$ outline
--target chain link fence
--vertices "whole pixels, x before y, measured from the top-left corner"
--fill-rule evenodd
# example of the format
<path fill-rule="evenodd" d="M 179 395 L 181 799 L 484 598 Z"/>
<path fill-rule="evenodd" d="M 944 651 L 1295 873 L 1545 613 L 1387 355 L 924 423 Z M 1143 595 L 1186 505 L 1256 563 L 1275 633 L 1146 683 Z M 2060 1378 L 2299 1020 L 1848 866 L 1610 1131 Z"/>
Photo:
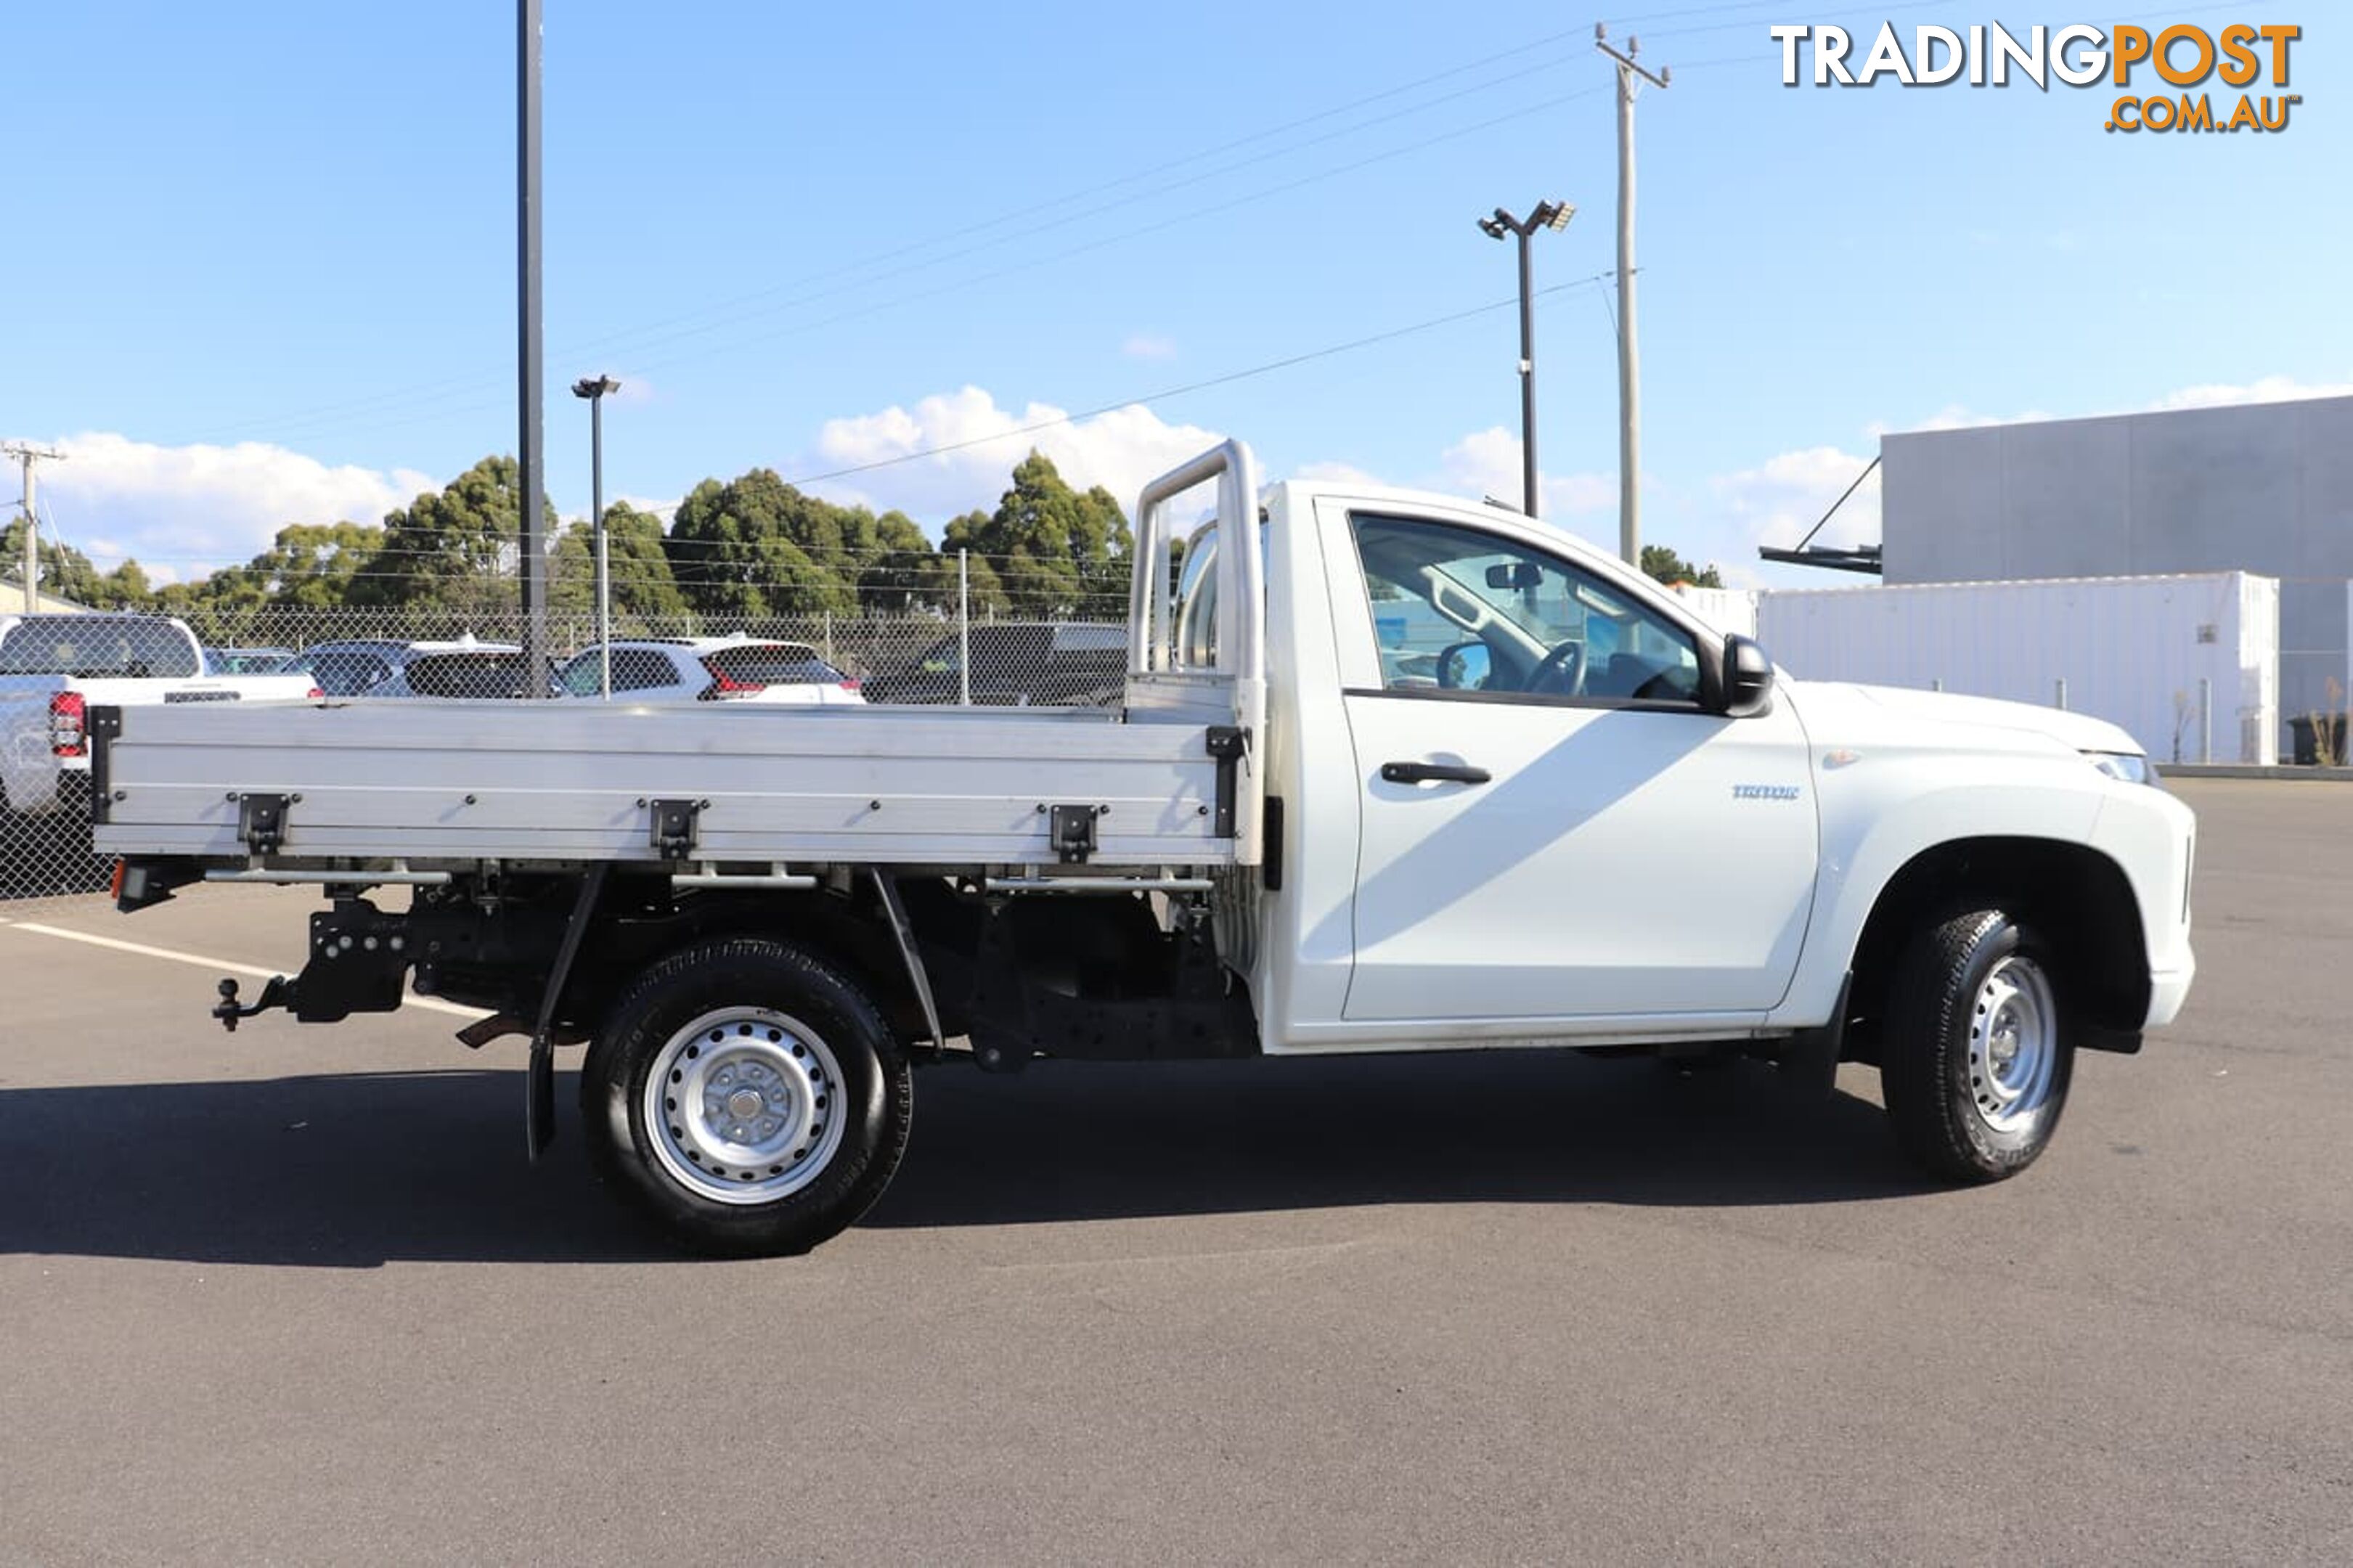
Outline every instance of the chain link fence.
<path fill-rule="evenodd" d="M 519 610 L 406 612 L 263 604 L 248 609 L 206 609 L 185 617 L 202 654 L 199 672 L 174 666 L 143 635 L 111 639 L 139 655 L 92 666 L 88 632 L 111 618 L 43 617 L 0 640 L 0 909 L 21 914 L 40 900 L 81 898 L 106 890 L 111 865 L 92 851 L 88 816 L 82 704 L 70 695 L 74 674 L 151 679 L 156 701 L 213 678 L 303 673 L 332 700 L 396 700 L 543 695 L 551 700 L 596 700 L 604 675 L 593 614 L 558 610 L 547 617 L 551 668 L 535 683 L 522 668 L 523 618 Z M 917 616 L 744 617 L 616 615 L 611 664 L 617 700 L 797 700 L 794 685 L 825 686 L 827 700 L 1008 706 L 1104 706 L 1118 701 L 1126 667 L 1126 622 Z"/>

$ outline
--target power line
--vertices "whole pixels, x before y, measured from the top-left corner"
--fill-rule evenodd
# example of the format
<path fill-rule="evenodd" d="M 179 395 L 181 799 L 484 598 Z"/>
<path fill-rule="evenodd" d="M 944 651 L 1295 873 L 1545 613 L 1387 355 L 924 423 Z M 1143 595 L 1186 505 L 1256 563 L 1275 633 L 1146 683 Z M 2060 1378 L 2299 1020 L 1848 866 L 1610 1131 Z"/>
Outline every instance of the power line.
<path fill-rule="evenodd" d="M 1148 224 L 1127 226 L 1118 232 L 972 276 L 754 334 L 733 336 L 718 353 L 735 353 L 974 289 L 1004 279 L 1175 228 L 1402 157 L 1605 91 L 1607 87 L 1595 86 L 1546 98 L 1504 112 Z M 501 395 L 457 405 L 427 406 L 373 422 L 376 429 L 397 429 L 428 421 L 505 407 Z M 637 363 L 636 374 L 644 374 L 704 360 L 714 351 L 696 350 Z M 276 434 L 331 427 L 343 419 L 308 420 L 299 418 L 282 425 Z M 677 336 L 699 335 L 709 328 Z"/>
<path fill-rule="evenodd" d="M 1206 378 L 1122 398 L 1089 408 L 955 442 L 942 443 L 884 458 L 797 476 L 781 481 L 796 488 L 874 471 L 1071 425 L 1138 405 L 1165 401 L 1388 342 L 1514 306 L 1514 296 Z M 1603 272 L 1544 287 L 1535 291 L 1535 298 L 1600 286 L 1616 275 Z M 377 548 L 368 550 L 370 555 L 388 554 L 441 556 L 447 552 L 400 547 Z M 160 565 L 203 563 L 213 556 L 149 556 L 151 563 Z M 338 577 L 366 575 L 406 575 L 401 574 L 337 574 Z"/>
<path fill-rule="evenodd" d="M 1037 203 L 965 227 L 966 232 L 993 228 L 1253 143 L 1350 112 L 1485 67 L 1561 44 L 1583 34 L 1581 29 L 1550 35 L 1304 116 L 1042 203 Z M 878 264 L 938 247 L 935 240 L 904 246 L 673 317 L 588 340 L 558 351 L 565 354 L 586 353 L 653 332 L 652 343 L 723 329 L 746 317 L 735 308 L 850 272 L 864 272 Z M 1560 61 L 1515 71 L 1283 148 L 1240 161 L 1211 171 L 1011 236 L 967 247 L 921 264 L 893 269 L 879 277 L 900 276 L 1000 245 L 1017 242 L 1041 229 L 1062 226 L 1117 207 L 1144 200 L 1384 124 L 1533 74 Z M 439 379 L 310 407 L 290 416 L 246 419 L 201 429 L 191 438 L 200 440 L 242 431 L 268 428 L 273 433 L 326 427 L 357 419 L 364 410 L 424 401 L 442 401 L 495 383 L 501 378 L 494 373 Z M 877 279 L 868 275 L 849 284 L 749 314 L 771 313 L 836 294 Z M 1414 145 L 1429 145 L 1501 122 L 1493 119 Z M 1361 162 L 1328 171 L 1313 178 L 1329 178 L 1365 165 Z M 1566 100 L 1553 99 L 1518 112 L 1530 114 Z M 1366 162 L 1374 162 L 1409 149 L 1399 149 Z M 685 326 L 676 334 L 663 331 L 672 326 Z M 1295 184 L 1275 187 L 1277 191 L 1297 188 Z"/>
<path fill-rule="evenodd" d="M 797 477 L 786 482 L 797 487 L 854 475 L 1057 427 L 1107 414 L 1138 404 L 1166 400 L 1409 336 L 1515 305 L 1516 296 L 1216 376 L 1103 405 L 989 435 L 935 446 L 882 459 Z M 1613 275 L 1602 273 L 1535 290 L 1537 297 L 1599 284 Z"/>
<path fill-rule="evenodd" d="M 985 239 L 951 250 L 937 251 L 935 242 L 918 243 L 853 266 L 837 268 L 803 281 L 813 282 L 859 270 L 861 275 L 840 284 L 747 311 L 731 309 L 800 285 L 782 285 L 645 327 L 626 329 L 590 342 L 589 348 L 629 353 L 647 345 L 630 341 L 652 335 L 655 342 L 675 341 L 855 290 L 868 284 L 916 273 L 1075 225 L 1345 138 L 1556 68 L 1562 61 L 1552 60 L 1477 83 L 1470 87 L 1291 143 L 1029 226 L 1018 233 Z M 918 254 L 924 258 L 880 271 L 864 270 L 871 262 Z M 1036 212 L 1068 204 L 1066 198 L 1025 210 Z M 659 328 L 690 322 L 676 332 L 659 331 Z M 1109 189 L 1132 181 L 1123 180 L 1099 189 Z M 999 226 L 996 220 L 977 227 Z"/>
<path fill-rule="evenodd" d="M 1420 151 L 1602 92 L 1606 89 L 1595 87 L 1552 97 L 1493 117 L 1148 224 L 1128 226 L 1113 234 L 926 290 L 748 337 L 731 339 L 729 350 L 758 346 L 786 337 L 962 291 L 1011 276 L 1175 228 Z M 700 355 L 678 355 L 649 362 L 647 370 L 672 368 Z"/>

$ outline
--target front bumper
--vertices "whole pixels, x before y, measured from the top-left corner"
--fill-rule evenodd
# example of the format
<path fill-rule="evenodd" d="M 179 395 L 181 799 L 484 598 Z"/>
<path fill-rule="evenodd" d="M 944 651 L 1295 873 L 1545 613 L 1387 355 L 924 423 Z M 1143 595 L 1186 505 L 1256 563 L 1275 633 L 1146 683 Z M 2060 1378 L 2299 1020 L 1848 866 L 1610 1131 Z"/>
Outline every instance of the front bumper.
<path fill-rule="evenodd" d="M 2184 961 L 2179 968 L 2151 973 L 2149 1009 L 2143 1026 L 2147 1028 L 2160 1028 L 2173 1022 L 2186 1001 L 2195 974 L 2195 962 L 2185 953 Z"/>

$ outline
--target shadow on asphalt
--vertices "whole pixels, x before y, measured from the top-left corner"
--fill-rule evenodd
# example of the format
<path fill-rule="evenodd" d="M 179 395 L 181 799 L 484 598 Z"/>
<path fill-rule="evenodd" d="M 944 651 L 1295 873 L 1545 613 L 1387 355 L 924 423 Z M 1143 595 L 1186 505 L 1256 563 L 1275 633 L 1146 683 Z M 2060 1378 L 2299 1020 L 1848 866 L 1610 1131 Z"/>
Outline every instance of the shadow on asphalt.
<path fill-rule="evenodd" d="M 1598 1059 L 1569 1053 L 1495 1053 L 1115 1066 L 1046 1062 L 1013 1077 L 948 1067 L 919 1079 L 914 1135 L 905 1164 L 865 1225 L 902 1227 L 1067 1221 L 1391 1204 L 1582 1203 L 1707 1207 L 1840 1202 L 1901 1196 L 1931 1189 L 1896 1151 L 1878 1106 L 1842 1093 L 1809 1100 L 1784 1091 L 1769 1067 L 1746 1061 L 1718 1072 L 1677 1077 L 1650 1059 Z"/>
<path fill-rule="evenodd" d="M 1704 1207 L 1867 1201 L 1927 1190 L 1895 1152 L 1876 1106 L 1843 1094 L 1810 1104 L 1785 1095 L 1761 1065 L 1680 1079 L 1644 1060 L 1600 1061 L 1558 1054 L 1484 1053 L 1473 1056 L 1107 1066 L 1049 1063 L 1009 1078 L 949 1066 L 920 1077 L 913 1143 L 895 1182 L 864 1225 L 905 1229 L 1401 1204 L 1583 1203 Z M 556 1149 L 535 1169 L 523 1157 L 520 1071 L 459 1071 L 178 1084 L 0 1089 L 0 1251 L 352 1268 L 397 1260 L 623 1262 L 676 1256 L 601 1192 L 581 1159 L 569 1072 L 557 1090 L 567 1113 Z"/>
<path fill-rule="evenodd" d="M 0 1089 L 0 1252 L 135 1258 L 271 1265 L 367 1268 L 394 1260 L 619 1261 L 672 1256 L 607 1200 L 586 1170 L 572 1125 L 539 1168 L 525 1161 L 522 1072 L 459 1070 L 186 1083 Z M 570 1073 L 559 1084 L 559 1104 L 569 1107 L 575 1091 Z"/>

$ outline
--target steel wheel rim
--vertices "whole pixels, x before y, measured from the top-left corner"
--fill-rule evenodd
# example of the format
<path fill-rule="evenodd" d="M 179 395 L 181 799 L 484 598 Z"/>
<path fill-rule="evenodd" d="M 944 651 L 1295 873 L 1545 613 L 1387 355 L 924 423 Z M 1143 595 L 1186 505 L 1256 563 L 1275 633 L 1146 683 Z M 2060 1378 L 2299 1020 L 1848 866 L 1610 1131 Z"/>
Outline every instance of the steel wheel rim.
<path fill-rule="evenodd" d="M 841 1145 L 845 1121 L 840 1068 L 819 1034 L 786 1015 L 765 1008 L 737 1006 L 708 1012 L 675 1032 L 657 1053 L 644 1087 L 640 1108 L 649 1142 L 663 1171 L 682 1188 L 712 1201 L 736 1205 L 768 1204 L 803 1190 L 821 1175 Z"/>
<path fill-rule="evenodd" d="M 2058 1018 L 2051 984 L 2040 965 L 2031 959 L 2014 953 L 1997 963 L 1980 985 L 1973 1002 L 1968 1046 L 1970 1089 L 1977 1115 L 1996 1132 L 2016 1132 L 2045 1106 L 2051 1094 L 2058 1054 Z"/>

